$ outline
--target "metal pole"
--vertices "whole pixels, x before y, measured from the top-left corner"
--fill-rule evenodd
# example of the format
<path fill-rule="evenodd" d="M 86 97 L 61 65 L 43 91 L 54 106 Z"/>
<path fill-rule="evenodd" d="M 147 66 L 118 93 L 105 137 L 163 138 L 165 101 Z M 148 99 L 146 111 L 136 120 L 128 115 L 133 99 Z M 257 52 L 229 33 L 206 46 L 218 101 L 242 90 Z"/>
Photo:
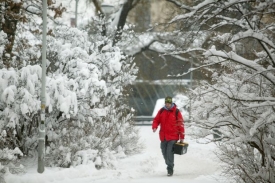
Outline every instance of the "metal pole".
<path fill-rule="evenodd" d="M 75 27 L 77 27 L 77 22 L 78 8 L 78 0 L 74 0 L 76 1 L 75 15 Z"/>
<path fill-rule="evenodd" d="M 39 125 L 39 130 L 38 149 L 38 173 L 42 173 L 44 172 L 44 168 L 45 150 L 45 94 L 46 66 L 46 41 L 47 21 L 47 0 L 43 0 L 43 27 L 42 46 L 42 79 L 41 98 L 41 119 Z"/>
<path fill-rule="evenodd" d="M 4 3 L 1 2 L 0 5 L 0 20 L 4 19 L 3 18 L 4 10 L 3 6 L 4 8 Z M 0 21 L 0 32 L 2 29 L 2 21 Z"/>

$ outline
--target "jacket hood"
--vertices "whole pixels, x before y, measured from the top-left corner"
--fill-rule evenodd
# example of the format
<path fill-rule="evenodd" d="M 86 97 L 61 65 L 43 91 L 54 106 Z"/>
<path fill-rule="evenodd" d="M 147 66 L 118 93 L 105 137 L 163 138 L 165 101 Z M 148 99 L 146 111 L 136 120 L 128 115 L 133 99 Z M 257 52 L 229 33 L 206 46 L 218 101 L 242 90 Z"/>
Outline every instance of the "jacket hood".
<path fill-rule="evenodd" d="M 164 104 L 164 107 L 162 107 L 166 110 L 173 110 L 177 107 L 175 103 L 172 103 L 171 107 L 169 108 L 167 108 Z"/>

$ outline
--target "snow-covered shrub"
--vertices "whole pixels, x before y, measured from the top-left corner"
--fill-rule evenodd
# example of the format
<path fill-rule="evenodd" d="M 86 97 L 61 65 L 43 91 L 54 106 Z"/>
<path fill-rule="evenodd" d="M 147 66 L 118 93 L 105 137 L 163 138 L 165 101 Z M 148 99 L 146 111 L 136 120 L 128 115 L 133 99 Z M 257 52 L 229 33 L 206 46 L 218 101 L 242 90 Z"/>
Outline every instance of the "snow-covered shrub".
<path fill-rule="evenodd" d="M 132 58 L 123 54 L 118 47 L 111 46 L 111 40 L 107 37 L 98 37 L 98 32 L 89 36 L 86 31 L 64 26 L 59 21 L 55 19 L 56 27 L 48 18 L 47 43 L 46 98 L 46 162 L 50 166 L 58 166 L 67 167 L 88 162 L 93 162 L 97 168 L 108 166 L 113 167 L 117 158 L 123 157 L 127 154 L 138 152 L 141 148 L 138 142 L 138 132 L 133 128 L 132 113 L 124 97 L 128 95 L 126 86 L 133 81 L 137 72 Z M 41 45 L 42 21 L 40 15 L 41 0 L 23 1 L 21 8 L 34 7 L 23 12 L 22 21 L 16 22 L 16 32 L 12 46 L 12 57 L 9 61 L 9 69 L 4 69 L 2 57 L 8 37 L 1 31 L 0 36 L 0 147 L 1 152 L 0 167 L 1 172 L 8 167 L 15 169 L 12 164 L 17 161 L 19 156 L 36 156 L 37 141 L 38 133 L 37 128 L 40 120 L 41 68 Z M 49 15 L 57 17 L 65 10 L 60 6 L 49 3 Z M 85 152 L 92 154 L 85 156 Z M 15 149 L 17 153 L 12 153 Z"/>
<path fill-rule="evenodd" d="M 0 149 L 2 149 L 0 161 L 4 166 L 9 167 L 11 171 L 16 168 L 13 164 L 18 160 L 16 159 L 24 154 L 29 156 L 29 150 L 33 150 L 36 144 L 34 138 L 36 138 L 37 133 L 35 129 L 37 125 L 37 113 L 39 109 L 40 103 L 38 95 L 39 92 L 41 69 L 39 66 L 28 66 L 17 72 L 13 68 L 0 70 L 0 110 Z M 19 166 L 17 172 L 20 168 Z"/>
<path fill-rule="evenodd" d="M 137 142 L 138 138 L 131 122 L 132 115 L 123 96 L 124 88 L 135 79 L 136 68 L 131 64 L 132 59 L 122 55 L 119 49 L 111 47 L 108 51 L 106 48 L 104 53 L 99 51 L 96 46 L 97 40 L 89 40 L 85 32 L 79 30 L 66 27 L 58 27 L 55 31 L 54 37 L 49 37 L 48 58 L 54 58 L 50 60 L 51 68 L 49 74 L 53 76 L 57 73 L 62 73 L 67 79 L 62 78 L 49 81 L 48 89 L 52 91 L 48 93 L 50 101 L 46 102 L 50 113 L 47 128 L 50 133 L 47 137 L 47 154 L 55 154 L 55 156 L 48 157 L 54 161 L 48 161 L 54 164 L 65 166 L 69 166 L 76 163 L 67 161 L 72 158 L 77 151 L 85 149 L 94 149 L 99 150 L 99 157 L 103 154 L 107 147 L 111 150 L 115 150 L 119 145 L 125 148 L 125 153 L 130 153 L 136 150 L 134 146 L 128 147 L 126 141 L 129 141 L 128 135 L 132 134 L 134 142 Z M 63 100 L 71 103 L 59 103 Z M 103 165 L 106 160 L 102 158 Z M 64 147 L 69 147 L 69 151 Z M 60 161 L 66 160 L 64 163 Z M 120 140 L 125 138 L 125 141 Z M 60 94 L 64 96 L 59 97 Z M 61 149 L 55 147 L 62 147 Z"/>
<path fill-rule="evenodd" d="M 97 48 L 97 40 L 90 40 L 86 32 L 77 29 L 64 26 L 57 26 L 53 33 L 47 36 L 47 66 L 46 89 L 46 165 L 68 167 L 86 162 L 84 157 L 78 154 L 86 150 L 98 152 L 90 160 L 99 168 L 103 166 L 114 166 L 115 159 L 125 154 L 131 154 L 139 151 L 138 134 L 134 128 L 131 120 L 132 114 L 124 98 L 127 93 L 124 88 L 133 81 L 137 71 L 132 63 L 132 58 L 123 55 L 119 49 L 115 47 L 104 48 L 104 52 Z M 0 69 L 0 97 L 0 130 L 1 134 L 0 143 L 0 150 L 7 147 L 10 151 L 17 146 L 24 155 L 35 155 L 37 144 L 37 130 L 40 113 L 41 69 L 39 61 L 41 56 L 39 48 L 41 44 L 39 34 L 32 34 L 24 29 L 24 24 L 18 24 L 18 28 L 22 31 L 17 37 L 14 48 L 21 57 L 21 62 L 19 68 Z M 20 50 L 22 40 L 31 42 L 33 45 Z"/>

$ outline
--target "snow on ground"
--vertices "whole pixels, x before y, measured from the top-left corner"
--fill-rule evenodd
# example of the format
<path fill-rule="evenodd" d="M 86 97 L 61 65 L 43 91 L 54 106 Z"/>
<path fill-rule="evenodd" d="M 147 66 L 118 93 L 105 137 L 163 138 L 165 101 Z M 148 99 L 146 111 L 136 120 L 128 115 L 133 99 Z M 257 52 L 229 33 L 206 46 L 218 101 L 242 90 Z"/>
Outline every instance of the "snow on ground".
<path fill-rule="evenodd" d="M 27 173 L 23 175 L 16 175 L 8 174 L 5 178 L 7 183 L 94 183 L 92 182 L 101 183 L 156 183 L 166 183 L 170 181 L 174 183 L 224 183 L 228 180 L 219 175 L 221 169 L 220 164 L 213 152 L 216 148 L 215 144 L 199 144 L 186 135 L 186 141 L 189 145 L 187 154 L 181 155 L 175 155 L 175 165 L 173 177 L 166 177 L 166 166 L 160 150 L 160 143 L 158 135 L 158 131 L 153 133 L 150 126 L 137 126 L 140 130 L 141 140 L 146 146 L 142 153 L 130 156 L 123 159 L 120 159 L 115 169 L 101 169 L 99 170 L 95 169 L 94 164 L 90 165 L 83 165 L 66 169 L 64 168 L 46 168 L 43 174 L 37 173 L 37 159 L 32 161 L 34 166 L 27 168 Z"/>

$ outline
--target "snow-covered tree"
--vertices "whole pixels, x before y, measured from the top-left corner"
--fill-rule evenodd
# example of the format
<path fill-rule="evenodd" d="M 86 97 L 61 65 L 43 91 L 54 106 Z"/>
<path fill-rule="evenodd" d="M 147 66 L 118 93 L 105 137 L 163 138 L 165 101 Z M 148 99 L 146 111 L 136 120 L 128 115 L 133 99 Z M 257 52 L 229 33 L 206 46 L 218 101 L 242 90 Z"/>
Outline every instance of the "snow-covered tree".
<path fill-rule="evenodd" d="M 132 111 L 124 100 L 124 95 L 128 95 L 126 88 L 134 79 L 137 71 L 132 58 L 122 54 L 119 48 L 111 46 L 112 40 L 105 39 L 106 43 L 111 42 L 103 47 L 98 48 L 101 43 L 96 37 L 88 35 L 86 31 L 64 26 L 60 20 L 55 20 L 56 25 L 49 21 L 47 40 L 46 112 L 46 157 L 48 165 L 67 167 L 89 162 L 94 164 L 99 168 L 103 166 L 114 166 L 115 159 L 139 151 L 138 144 L 138 134 L 132 123 Z M 3 62 L 3 57 L 0 57 L 1 67 L 8 67 L 0 69 L 0 149 L 1 153 L 0 160 L 0 172 L 6 172 L 9 166 L 9 171 L 16 170 L 13 165 L 21 155 L 35 156 L 38 134 L 37 129 L 40 113 L 41 69 L 41 35 L 42 31 L 41 10 L 41 2 L 31 9 L 37 8 L 37 16 L 32 17 L 29 22 L 17 22 L 11 54 L 18 57 L 9 57 L 9 67 Z M 7 34 L 0 31 L 0 54 L 4 56 L 5 48 L 8 43 Z M 28 7 L 28 2 L 22 2 L 22 7 Z"/>
<path fill-rule="evenodd" d="M 208 43 L 209 47 L 198 48 L 205 57 L 202 67 L 207 67 L 211 73 L 211 82 L 202 81 L 193 92 L 195 102 L 192 105 L 193 126 L 198 126 L 201 130 L 195 134 L 199 137 L 207 137 L 209 140 L 218 141 L 217 145 L 220 147 L 217 153 L 221 160 L 225 162 L 224 173 L 232 178 L 237 182 L 268 182 L 270 183 L 275 181 L 275 143 L 274 139 L 275 129 L 275 102 L 275 47 L 274 43 L 275 35 L 274 12 L 275 2 L 267 0 L 244 1 L 234 0 L 215 1 L 217 0 L 194 1 L 194 6 L 188 6 L 181 1 L 173 0 L 168 0 L 178 5 L 186 12 L 175 17 L 171 22 L 183 22 L 194 31 L 210 31 L 213 36 L 212 41 Z M 216 138 L 209 138 L 213 132 Z M 194 51 L 193 47 L 186 51 Z"/>
<path fill-rule="evenodd" d="M 1 21 L 0 25 L 1 29 L 0 30 L 6 33 L 7 39 L 6 43 L 0 42 L 4 45 L 1 57 L 0 68 L 7 67 L 5 68 L 14 67 L 18 67 L 20 61 L 20 57 L 14 49 L 14 45 L 16 37 L 17 27 L 18 24 L 23 22 L 30 26 L 29 29 L 30 33 L 38 30 L 36 27 L 41 23 L 42 13 L 41 1 L 37 0 L 0 0 L 0 15 Z M 49 18 L 53 19 L 61 16 L 65 8 L 60 4 L 56 4 L 52 1 L 48 1 L 48 10 Z M 31 46 L 26 42 L 22 43 L 20 48 L 23 49 L 28 46 Z"/>

